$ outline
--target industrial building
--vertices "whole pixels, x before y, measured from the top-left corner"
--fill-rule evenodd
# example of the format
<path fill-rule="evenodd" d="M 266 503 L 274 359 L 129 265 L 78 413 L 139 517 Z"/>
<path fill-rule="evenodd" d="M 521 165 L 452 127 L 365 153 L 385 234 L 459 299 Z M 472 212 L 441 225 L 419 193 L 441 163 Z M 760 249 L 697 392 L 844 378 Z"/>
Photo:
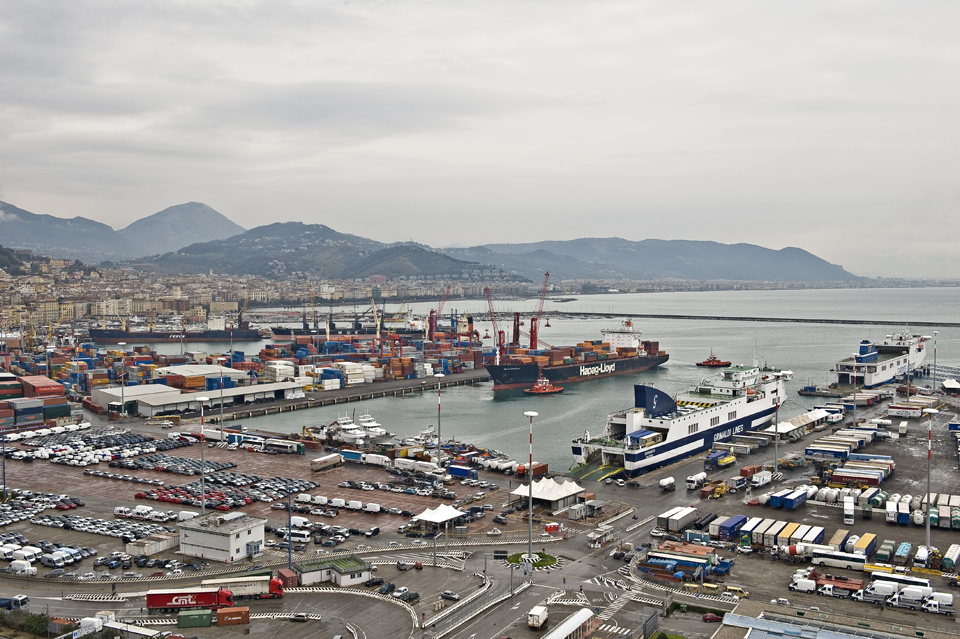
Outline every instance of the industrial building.
<path fill-rule="evenodd" d="M 182 555 L 229 563 L 256 556 L 262 553 L 264 546 L 264 529 L 267 519 L 248 516 L 241 512 L 216 512 L 191 519 L 180 523 L 180 551 Z"/>
<path fill-rule="evenodd" d="M 288 393 L 302 392 L 303 384 L 291 382 L 280 382 L 217 390 L 200 390 L 190 393 L 183 393 L 178 389 L 159 384 L 126 387 L 123 391 L 122 398 L 127 405 L 127 412 L 149 418 L 177 411 L 200 411 L 198 397 L 208 397 L 211 401 L 203 403 L 207 410 L 219 405 L 221 393 L 225 407 L 261 399 L 284 399 Z M 94 388 L 91 400 L 105 410 L 109 404 L 119 404 L 121 400 L 121 387 Z M 136 410 L 131 404 L 136 401 Z"/>
<path fill-rule="evenodd" d="M 370 564 L 353 555 L 306 563 L 297 563 L 297 569 L 300 574 L 300 585 L 305 586 L 328 581 L 332 582 L 341 587 L 355 586 L 371 578 L 372 572 Z"/>

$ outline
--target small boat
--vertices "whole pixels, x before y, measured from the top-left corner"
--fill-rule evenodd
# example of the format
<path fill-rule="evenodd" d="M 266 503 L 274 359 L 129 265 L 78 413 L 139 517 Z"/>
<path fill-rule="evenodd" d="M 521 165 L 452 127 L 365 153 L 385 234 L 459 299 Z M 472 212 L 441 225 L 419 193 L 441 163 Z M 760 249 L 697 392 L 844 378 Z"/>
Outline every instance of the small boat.
<path fill-rule="evenodd" d="M 563 387 L 554 385 L 545 377 L 543 375 L 541 370 L 541 373 L 533 386 L 522 390 L 524 393 L 534 395 L 543 395 L 556 394 L 563 391 Z"/>
<path fill-rule="evenodd" d="M 721 361 L 719 358 L 715 357 L 711 349 L 710 356 L 706 360 L 696 363 L 696 366 L 703 367 L 709 367 L 720 368 L 732 366 L 730 361 Z"/>

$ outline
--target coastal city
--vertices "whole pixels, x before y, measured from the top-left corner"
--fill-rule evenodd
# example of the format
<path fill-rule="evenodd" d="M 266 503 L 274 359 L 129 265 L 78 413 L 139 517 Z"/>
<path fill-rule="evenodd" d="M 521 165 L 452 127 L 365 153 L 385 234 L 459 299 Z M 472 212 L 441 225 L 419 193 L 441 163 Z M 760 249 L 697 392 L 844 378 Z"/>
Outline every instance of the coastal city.
<path fill-rule="evenodd" d="M 0 20 L 0 578 L 0 639 L 235 639 L 242 636 L 293 639 L 960 639 L 960 254 L 956 159 L 960 7 L 957 3 L 715 2 L 288 2 L 20 2 Z"/>
<path fill-rule="evenodd" d="M 366 281 L 304 284 L 247 277 L 167 276 L 20 254 L 23 273 L 5 278 L 0 384 L 5 502 L 1 509 L 4 606 L 24 623 L 40 615 L 55 633 L 228 636 L 234 625 L 254 625 L 334 636 L 405 637 L 409 636 L 648 637 L 660 632 L 698 638 L 814 618 L 852 632 L 910 626 L 927 633 L 950 633 L 960 551 L 960 498 L 949 476 L 957 463 L 959 369 L 936 359 L 936 336 L 901 330 L 875 342 L 862 340 L 854 355 L 838 353 L 825 384 L 795 383 L 795 372 L 756 360 L 741 364 L 713 355 L 693 364 L 703 379 L 688 391 L 665 391 L 643 374 L 677 366 L 666 343 L 644 337 L 627 314 L 612 316 L 598 338 L 567 346 L 544 344 L 551 321 L 543 306 L 585 295 L 583 282 L 527 282 L 484 271 L 459 280 L 410 284 L 375 276 Z M 531 441 L 540 403 L 611 379 L 635 378 L 630 407 L 610 406 L 605 426 L 570 439 L 568 464 L 559 468 L 529 456 L 473 443 L 448 434 L 464 424 L 441 420 L 441 397 L 481 393 L 527 401 Z M 373 415 L 366 403 L 437 392 L 437 418 L 415 434 L 389 431 L 396 414 Z M 442 312 L 449 296 L 477 296 L 490 303 L 487 317 Z M 429 312 L 384 312 L 386 298 L 432 299 Z M 304 426 L 275 431 L 268 420 L 287 413 Z M 791 392 L 811 407 L 779 415 Z M 580 320 L 553 311 L 553 324 L 575 327 Z M 495 313 L 524 297 L 531 311 Z M 860 620 L 871 602 L 883 616 L 868 624 Z"/>

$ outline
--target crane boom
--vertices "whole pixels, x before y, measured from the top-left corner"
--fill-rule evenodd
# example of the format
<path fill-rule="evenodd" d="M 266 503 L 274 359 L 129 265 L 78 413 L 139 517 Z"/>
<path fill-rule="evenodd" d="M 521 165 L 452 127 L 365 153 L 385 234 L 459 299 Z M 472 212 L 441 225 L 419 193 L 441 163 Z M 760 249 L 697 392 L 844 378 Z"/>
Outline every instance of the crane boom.
<path fill-rule="evenodd" d="M 496 347 L 496 362 L 499 364 L 501 358 L 505 353 L 505 334 L 498 326 L 494 307 L 491 294 L 489 287 L 485 287 L 484 292 L 488 302 L 489 311 Z"/>
<path fill-rule="evenodd" d="M 538 333 L 539 325 L 543 312 L 545 298 L 548 288 L 549 272 L 546 271 L 541 292 L 539 298 L 539 304 L 537 312 L 531 319 L 529 335 L 530 343 L 530 349 L 535 350 L 538 348 Z"/>

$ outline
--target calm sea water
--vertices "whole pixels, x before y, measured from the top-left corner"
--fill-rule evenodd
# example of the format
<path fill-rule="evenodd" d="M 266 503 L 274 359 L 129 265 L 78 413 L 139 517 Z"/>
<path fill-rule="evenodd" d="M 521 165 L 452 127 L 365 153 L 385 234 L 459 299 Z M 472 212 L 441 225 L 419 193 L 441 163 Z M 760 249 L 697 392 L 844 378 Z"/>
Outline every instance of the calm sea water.
<path fill-rule="evenodd" d="M 794 371 L 794 380 L 787 383 L 788 399 L 781 412 L 781 420 L 803 412 L 819 401 L 795 394 L 805 384 L 826 384 L 833 363 L 855 351 L 861 339 L 878 340 L 917 321 L 956 321 L 960 316 L 960 288 L 770 291 L 738 291 L 699 293 L 613 294 L 586 296 L 565 304 L 546 303 L 546 314 L 552 327 L 541 329 L 541 338 L 556 346 L 601 338 L 600 329 L 617 325 L 619 313 L 649 313 L 733 316 L 790 317 L 889 320 L 888 326 L 793 324 L 716 321 L 645 320 L 636 324 L 645 339 L 658 341 L 671 360 L 654 371 L 567 386 L 562 394 L 548 397 L 529 397 L 520 392 L 493 393 L 491 383 L 442 391 L 440 415 L 442 435 L 501 450 L 519 460 L 527 456 L 529 423 L 523 411 L 539 412 L 534 421 L 534 458 L 562 472 L 571 466 L 570 440 L 588 431 L 595 433 L 603 429 L 607 414 L 631 406 L 633 383 L 653 384 L 671 394 L 686 390 L 708 373 L 694 365 L 711 353 L 735 363 L 751 363 L 755 354 L 770 365 Z M 438 395 L 436 391 L 399 398 L 387 398 L 244 420 L 249 427 L 276 432 L 296 432 L 304 426 L 333 422 L 341 411 L 369 412 L 389 430 L 408 437 L 437 422 Z M 937 363 L 955 366 L 960 359 L 960 329 L 942 329 L 937 339 Z M 473 314 L 481 336 L 489 327 L 486 301 L 448 302 L 446 308 Z M 609 319 L 572 320 L 550 315 L 564 310 L 609 313 Z M 535 300 L 496 303 L 499 312 L 535 310 Z M 214 352 L 227 349 L 221 344 L 193 344 L 187 349 Z M 168 354 L 180 352 L 179 344 L 160 344 L 157 349 Z M 235 345 L 249 354 L 260 350 L 256 342 Z M 417 304 L 414 311 L 425 312 L 431 305 Z M 914 331 L 932 335 L 933 328 Z M 932 348 L 926 361 L 933 364 Z"/>

